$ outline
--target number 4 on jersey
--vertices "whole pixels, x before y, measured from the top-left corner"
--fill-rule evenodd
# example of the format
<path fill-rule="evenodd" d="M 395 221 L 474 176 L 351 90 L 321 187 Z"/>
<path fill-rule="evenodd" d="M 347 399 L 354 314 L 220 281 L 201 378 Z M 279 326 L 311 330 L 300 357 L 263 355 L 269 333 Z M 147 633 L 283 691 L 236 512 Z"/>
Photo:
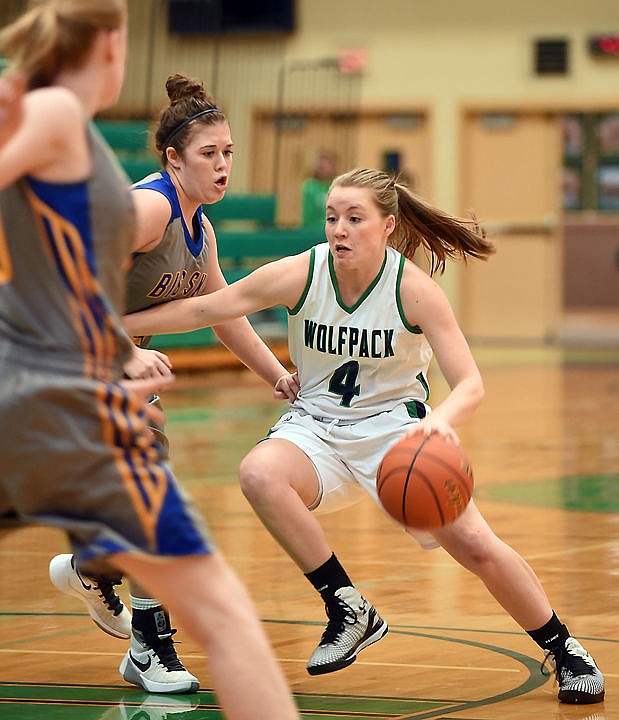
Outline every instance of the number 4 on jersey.
<path fill-rule="evenodd" d="M 351 360 L 345 363 L 335 370 L 329 382 L 328 388 L 330 392 L 341 396 L 340 406 L 349 407 L 354 396 L 359 396 L 360 392 L 360 385 L 355 384 L 359 371 L 359 362 Z"/>

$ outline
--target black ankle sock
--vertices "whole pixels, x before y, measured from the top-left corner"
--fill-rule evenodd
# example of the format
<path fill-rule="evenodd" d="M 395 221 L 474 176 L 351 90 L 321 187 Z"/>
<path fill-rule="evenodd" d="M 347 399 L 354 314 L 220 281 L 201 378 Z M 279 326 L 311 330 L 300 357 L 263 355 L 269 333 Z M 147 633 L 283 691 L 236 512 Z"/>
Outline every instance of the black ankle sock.
<path fill-rule="evenodd" d="M 346 572 L 334 554 L 321 566 L 305 575 L 319 593 L 325 602 L 332 597 L 337 590 L 342 587 L 352 586 L 352 583 Z"/>
<path fill-rule="evenodd" d="M 548 622 L 537 630 L 527 631 L 531 638 L 544 650 L 548 650 L 554 647 L 563 645 L 569 636 L 569 632 L 564 624 L 562 624 L 554 612 Z"/>
<path fill-rule="evenodd" d="M 155 608 L 141 609 L 132 609 L 132 627 L 144 634 L 150 635 L 154 634 L 159 635 L 163 635 L 170 632 L 170 622 L 168 612 L 161 606 Z"/>

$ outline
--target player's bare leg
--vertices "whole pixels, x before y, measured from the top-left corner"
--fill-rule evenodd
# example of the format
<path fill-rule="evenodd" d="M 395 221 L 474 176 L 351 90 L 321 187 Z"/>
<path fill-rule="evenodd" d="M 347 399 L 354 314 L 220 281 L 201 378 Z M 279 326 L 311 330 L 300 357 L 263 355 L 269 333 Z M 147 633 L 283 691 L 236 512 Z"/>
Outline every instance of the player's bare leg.
<path fill-rule="evenodd" d="M 329 673 L 346 667 L 354 662 L 359 652 L 379 640 L 387 633 L 388 627 L 372 605 L 355 588 L 329 546 L 324 532 L 316 517 L 307 509 L 316 501 L 319 491 L 319 482 L 312 462 L 296 445 L 284 439 L 271 439 L 254 447 L 241 464 L 240 473 L 242 490 L 265 526 L 296 563 L 323 598 L 329 620 L 319 643 L 307 663 L 307 671 L 313 675 Z"/>
<path fill-rule="evenodd" d="M 539 580 L 531 567 L 515 550 L 498 538 L 480 514 L 475 504 L 472 500 L 462 515 L 452 524 L 434 533 L 435 537 L 449 554 L 467 569 L 479 576 L 494 597 L 546 653 L 546 659 L 555 671 L 559 685 L 559 700 L 566 703 L 585 704 L 601 702 L 604 697 L 604 677 L 589 654 L 558 619 Z"/>
<path fill-rule="evenodd" d="M 203 647 L 208 659 L 212 683 L 228 720 L 254 720 L 259 717 L 271 720 L 298 720 L 299 716 L 283 674 L 277 663 L 252 603 L 244 587 L 220 554 L 213 554 L 170 559 L 147 560 L 136 555 L 120 554 L 111 558 L 123 573 L 137 581 L 163 602 L 187 633 Z"/>
<path fill-rule="evenodd" d="M 494 533 L 471 500 L 464 512 L 455 522 L 433 533 L 436 539 L 449 554 L 464 567 L 479 576 L 493 596 L 524 630 L 531 630 L 541 626 L 549 619 L 552 613 L 552 608 L 541 583 L 532 569 L 521 556 Z"/>
<path fill-rule="evenodd" d="M 319 482 L 313 465 L 307 456 L 294 443 L 281 439 L 271 439 L 255 446 L 242 461 L 239 472 L 241 488 L 256 513 L 268 530 L 304 573 L 310 572 L 328 560 L 332 552 L 320 523 L 308 509 L 316 501 L 319 491 Z"/>

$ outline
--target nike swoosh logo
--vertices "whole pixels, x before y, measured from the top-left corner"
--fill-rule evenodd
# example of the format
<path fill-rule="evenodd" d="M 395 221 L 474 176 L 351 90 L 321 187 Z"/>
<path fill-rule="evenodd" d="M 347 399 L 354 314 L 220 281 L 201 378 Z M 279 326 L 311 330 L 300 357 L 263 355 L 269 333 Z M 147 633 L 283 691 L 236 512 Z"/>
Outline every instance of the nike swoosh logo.
<path fill-rule="evenodd" d="M 143 672 L 146 672 L 150 668 L 151 664 L 151 659 L 149 655 L 147 662 L 143 663 L 138 660 L 133 656 L 131 652 L 129 652 L 130 658 L 137 668 Z"/>
<path fill-rule="evenodd" d="M 84 589 L 88 590 L 92 589 L 92 585 L 90 584 L 86 584 L 74 562 L 74 557 L 72 557 L 71 562 L 73 568 L 78 578 Z"/>

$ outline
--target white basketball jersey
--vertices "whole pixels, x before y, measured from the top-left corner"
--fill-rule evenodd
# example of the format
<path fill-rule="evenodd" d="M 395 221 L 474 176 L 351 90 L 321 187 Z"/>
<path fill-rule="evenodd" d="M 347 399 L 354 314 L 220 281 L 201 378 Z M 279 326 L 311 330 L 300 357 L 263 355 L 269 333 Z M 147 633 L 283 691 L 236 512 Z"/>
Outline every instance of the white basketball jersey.
<path fill-rule="evenodd" d="M 298 304 L 289 313 L 289 354 L 298 371 L 301 389 L 293 406 L 318 417 L 353 421 L 393 409 L 397 404 L 410 401 L 411 409 L 426 401 L 429 393 L 426 375 L 432 351 L 420 328 L 412 327 L 404 318 L 400 298 L 400 284 L 406 258 L 392 248 L 387 247 L 384 264 L 377 276 L 353 307 L 347 307 L 340 296 L 328 243 L 312 247 L 307 284 Z"/>

